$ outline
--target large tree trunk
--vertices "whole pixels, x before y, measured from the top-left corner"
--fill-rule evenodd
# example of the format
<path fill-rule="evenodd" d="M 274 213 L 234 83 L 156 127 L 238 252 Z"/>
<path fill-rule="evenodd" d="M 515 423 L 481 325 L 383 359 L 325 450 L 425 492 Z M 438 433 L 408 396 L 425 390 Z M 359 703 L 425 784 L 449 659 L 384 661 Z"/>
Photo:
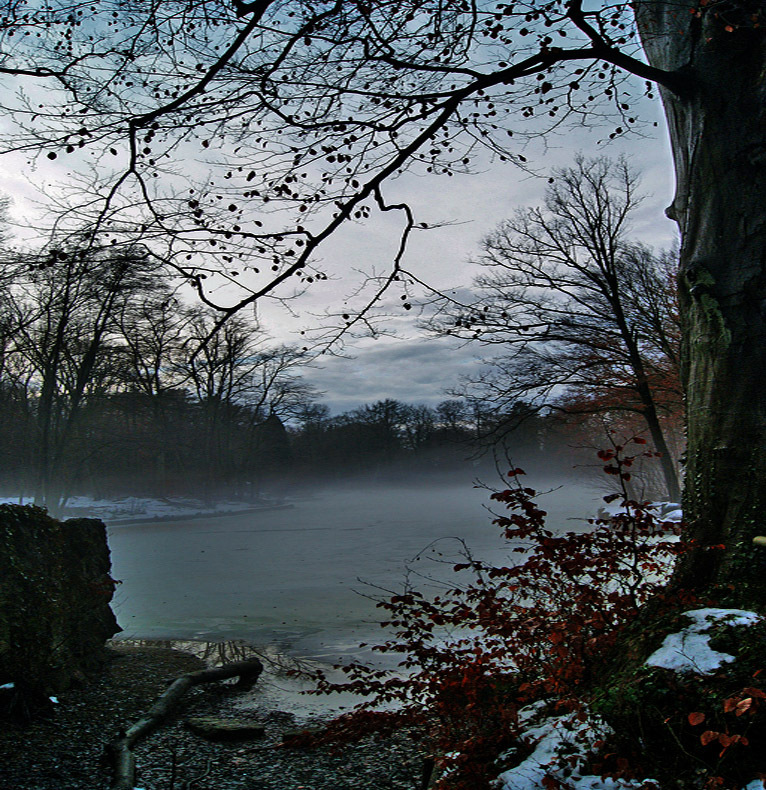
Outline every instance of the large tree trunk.
<path fill-rule="evenodd" d="M 687 74 L 689 90 L 681 95 L 663 91 L 677 176 L 677 193 L 668 214 L 678 222 L 682 240 L 680 264 L 680 304 L 684 336 L 682 370 L 687 402 L 688 442 L 684 505 L 691 535 L 699 545 L 680 564 L 676 579 L 684 586 L 722 593 L 724 598 L 742 605 L 766 604 L 766 577 L 752 542 L 753 536 L 766 533 L 766 84 L 766 33 L 749 22 L 761 0 L 743 0 L 716 6 L 721 15 L 705 10 L 700 18 L 676 3 L 646 0 L 636 4 L 636 16 L 645 50 L 651 65 Z"/>

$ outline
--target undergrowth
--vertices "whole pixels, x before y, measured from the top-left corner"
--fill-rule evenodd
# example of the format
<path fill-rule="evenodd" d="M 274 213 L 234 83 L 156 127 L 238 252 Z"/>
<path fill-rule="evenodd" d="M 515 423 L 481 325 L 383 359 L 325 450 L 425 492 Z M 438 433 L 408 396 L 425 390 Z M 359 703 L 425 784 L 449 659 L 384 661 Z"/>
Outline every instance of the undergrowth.
<path fill-rule="evenodd" d="M 494 565 L 469 556 L 454 567 L 459 581 L 442 593 L 428 596 L 410 586 L 377 604 L 388 615 L 384 625 L 392 636 L 373 650 L 399 657 L 399 672 L 393 674 L 357 663 L 340 667 L 348 679 L 338 684 L 317 673 L 317 694 L 351 690 L 365 698 L 355 709 L 334 719 L 318 740 L 348 742 L 373 732 L 383 734 L 404 728 L 422 738 L 424 752 L 432 755 L 437 767 L 435 790 L 479 790 L 499 775 L 497 756 L 512 749 L 517 761 L 531 750 L 518 712 L 532 703 L 544 703 L 551 714 L 570 713 L 585 720 L 589 704 L 620 641 L 648 599 L 662 612 L 665 586 L 676 555 L 682 551 L 677 524 L 660 521 L 652 504 L 630 499 L 626 490 L 632 464 L 647 454 L 642 437 L 635 437 L 598 454 L 606 472 L 619 482 L 623 493 L 603 497 L 608 502 L 618 501 L 619 511 L 607 518 L 592 520 L 588 530 L 558 534 L 546 527 L 546 513 L 536 502 L 537 492 L 523 483 L 523 471 L 515 468 L 508 473 L 508 487 L 491 495 L 507 511 L 493 520 L 508 542 L 508 564 Z M 594 760 L 598 773 L 620 777 L 636 775 L 626 758 Z M 684 714 L 698 713 L 685 723 L 692 740 L 699 737 L 690 723 L 700 721 L 701 712 L 686 708 Z M 738 702 L 744 714 L 761 704 L 757 694 L 751 703 Z M 677 590 L 666 608 L 678 607 Z M 545 786 L 566 787 L 552 777 Z M 705 735 L 700 748 L 709 746 L 712 735 Z M 726 735 L 715 743 L 728 743 Z"/>

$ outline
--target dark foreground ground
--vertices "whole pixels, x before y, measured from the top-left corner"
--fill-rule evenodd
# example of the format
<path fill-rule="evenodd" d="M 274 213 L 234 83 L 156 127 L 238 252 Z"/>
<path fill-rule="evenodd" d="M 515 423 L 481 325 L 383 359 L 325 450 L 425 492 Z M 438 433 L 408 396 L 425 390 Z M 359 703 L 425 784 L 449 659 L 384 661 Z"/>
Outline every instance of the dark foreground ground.
<path fill-rule="evenodd" d="M 210 743 L 189 732 L 182 721 L 189 716 L 232 714 L 235 692 L 214 683 L 192 689 L 182 701 L 175 716 L 136 747 L 137 790 L 356 790 L 413 790 L 418 787 L 422 761 L 417 749 L 404 737 L 378 742 L 369 741 L 334 752 L 326 748 L 308 751 L 278 747 L 285 729 L 297 726 L 290 714 L 274 711 L 236 712 L 236 716 L 256 719 L 266 726 L 265 738 L 232 744 Z M 188 654 L 165 648 L 117 646 L 102 673 L 83 688 L 63 692 L 49 717 L 24 726 L 0 722 L 0 789 L 11 790 L 108 790 L 112 776 L 103 747 L 121 728 L 137 720 L 174 677 L 203 667 L 199 660 Z"/>

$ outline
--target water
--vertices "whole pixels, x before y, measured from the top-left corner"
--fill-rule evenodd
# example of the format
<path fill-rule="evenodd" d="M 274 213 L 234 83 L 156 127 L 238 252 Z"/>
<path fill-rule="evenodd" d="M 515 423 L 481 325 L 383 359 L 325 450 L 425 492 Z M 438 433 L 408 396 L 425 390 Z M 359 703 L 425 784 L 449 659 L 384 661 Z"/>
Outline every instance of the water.
<path fill-rule="evenodd" d="M 451 486 L 333 489 L 296 501 L 294 508 L 199 520 L 116 526 L 109 528 L 114 577 L 121 580 L 113 605 L 125 638 L 160 639 L 191 639 L 212 642 L 240 639 L 259 645 L 277 645 L 285 654 L 328 662 L 374 657 L 380 665 L 382 657 L 358 646 L 362 642 L 381 642 L 387 635 L 377 624 L 383 617 L 370 596 L 401 589 L 409 566 L 412 580 L 421 588 L 451 580 L 451 565 L 460 559 L 461 544 L 454 537 L 463 538 L 476 556 L 502 562 L 508 552 L 483 505 L 489 504 L 488 491 L 472 488 L 469 481 L 463 486 Z M 596 513 L 599 496 L 570 482 L 540 501 L 550 515 L 548 525 L 571 530 Z"/>

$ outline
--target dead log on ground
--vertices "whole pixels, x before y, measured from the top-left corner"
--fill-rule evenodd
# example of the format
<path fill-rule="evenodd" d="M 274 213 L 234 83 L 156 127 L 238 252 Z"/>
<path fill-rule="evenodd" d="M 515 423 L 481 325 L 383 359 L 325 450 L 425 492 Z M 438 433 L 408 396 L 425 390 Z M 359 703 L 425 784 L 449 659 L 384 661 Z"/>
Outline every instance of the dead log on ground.
<path fill-rule="evenodd" d="M 236 677 L 240 677 L 236 687 L 246 690 L 252 687 L 263 670 L 262 662 L 256 658 L 232 663 L 219 667 L 188 673 L 177 678 L 155 702 L 142 718 L 120 733 L 107 747 L 113 766 L 115 776 L 110 790 L 133 790 L 135 783 L 135 759 L 132 750 L 136 742 L 156 728 L 189 689 L 199 684 Z"/>

